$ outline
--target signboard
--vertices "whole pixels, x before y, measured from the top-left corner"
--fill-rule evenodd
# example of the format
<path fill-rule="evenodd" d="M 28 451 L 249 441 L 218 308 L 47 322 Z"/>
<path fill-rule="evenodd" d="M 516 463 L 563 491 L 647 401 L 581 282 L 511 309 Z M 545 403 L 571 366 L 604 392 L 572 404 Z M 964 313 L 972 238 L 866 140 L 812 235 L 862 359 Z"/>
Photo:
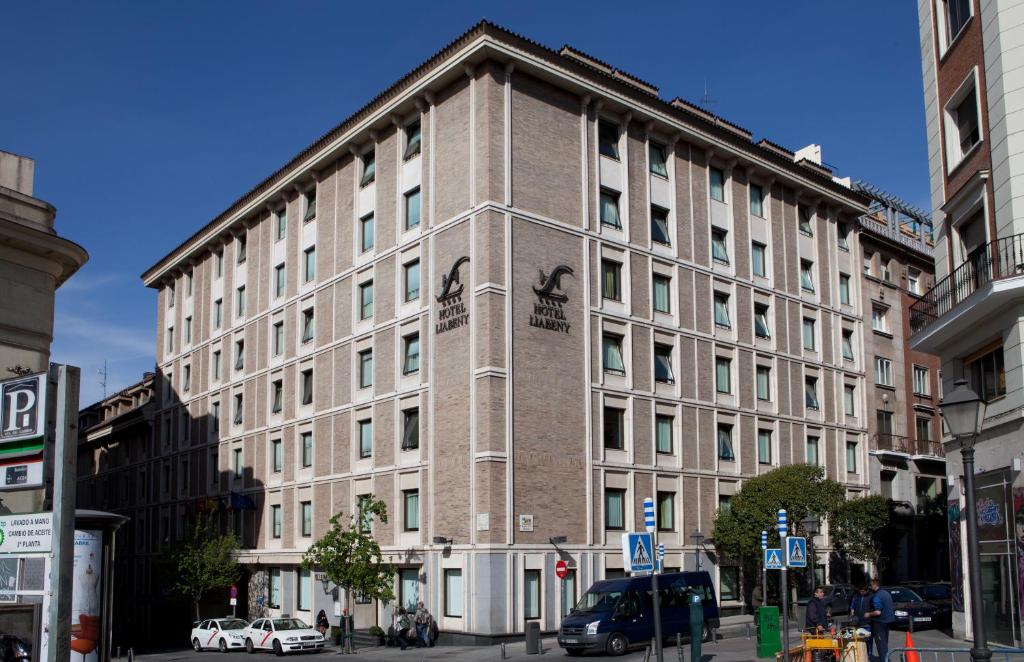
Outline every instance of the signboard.
<path fill-rule="evenodd" d="M 765 569 L 776 570 L 780 570 L 783 568 L 782 557 L 782 550 L 778 548 L 765 548 L 763 551 L 764 558 L 763 563 Z"/>
<path fill-rule="evenodd" d="M 230 587 L 229 591 L 229 595 L 231 599 L 237 598 L 238 592 L 238 590 L 237 585 L 233 584 Z"/>
<path fill-rule="evenodd" d="M 568 573 L 568 569 L 567 564 L 564 560 L 557 560 L 555 567 L 555 572 L 556 576 L 560 579 L 565 579 Z"/>
<path fill-rule="evenodd" d="M 237 598 L 230 598 L 229 601 L 229 605 L 232 606 L 237 606 Z"/>
<path fill-rule="evenodd" d="M 45 409 L 47 376 L 45 372 L 37 374 L 0 381 L 0 461 L 10 458 L 31 456 L 43 452 L 46 415 Z"/>
<path fill-rule="evenodd" d="M 806 539 L 802 537 L 788 537 L 786 540 L 786 564 L 789 567 L 804 568 L 807 566 L 807 556 Z"/>
<path fill-rule="evenodd" d="M 52 520 L 53 516 L 51 512 L 43 512 L 18 515 L 10 515 L 0 516 L 0 553 L 16 553 L 35 552 L 48 553 L 52 551 Z"/>
<path fill-rule="evenodd" d="M 654 552 L 652 535 L 648 533 L 623 533 L 622 538 L 624 568 L 630 572 L 652 572 L 654 568 Z"/>
<path fill-rule="evenodd" d="M 102 532 L 98 530 L 76 530 L 74 534 L 73 585 L 71 607 L 71 650 L 78 654 L 72 656 L 72 662 L 98 662 L 100 637 L 102 606 L 101 602 L 102 570 Z"/>
<path fill-rule="evenodd" d="M 518 518 L 518 527 L 520 532 L 532 532 L 534 529 L 534 519 L 532 514 L 521 514 Z"/>

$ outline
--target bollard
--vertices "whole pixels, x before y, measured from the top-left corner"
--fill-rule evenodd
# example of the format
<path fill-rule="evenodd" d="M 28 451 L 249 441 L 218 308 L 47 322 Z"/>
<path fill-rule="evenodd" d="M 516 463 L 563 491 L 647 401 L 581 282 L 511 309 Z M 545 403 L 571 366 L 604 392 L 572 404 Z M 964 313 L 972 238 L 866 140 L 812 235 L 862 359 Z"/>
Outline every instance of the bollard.
<path fill-rule="evenodd" d="M 689 613 L 691 641 L 690 648 L 691 653 L 690 657 L 692 662 L 702 662 L 702 641 L 704 626 L 702 601 L 700 595 L 692 594 L 690 602 L 690 609 Z"/>
<path fill-rule="evenodd" d="M 676 639 L 676 645 L 678 662 L 684 662 L 683 655 L 683 649 L 681 633 L 677 632 Z"/>
<path fill-rule="evenodd" d="M 501 660 L 502 659 L 503 660 L 507 659 L 506 650 L 506 646 L 504 642 L 503 641 L 500 645 Z"/>
<path fill-rule="evenodd" d="M 121 658 L 121 647 L 119 646 L 117 646 L 116 651 L 117 651 L 117 655 L 116 656 L 119 661 Z"/>
<path fill-rule="evenodd" d="M 531 655 L 540 653 L 540 624 L 536 621 L 531 621 L 526 624 L 525 632 L 526 654 Z"/>
<path fill-rule="evenodd" d="M 133 648 L 129 648 L 128 651 L 128 662 L 134 662 L 134 653 Z"/>
<path fill-rule="evenodd" d="M 644 658 L 643 657 L 643 662 L 650 662 L 650 660 L 651 652 L 653 643 L 652 645 L 648 645 L 645 649 Z"/>

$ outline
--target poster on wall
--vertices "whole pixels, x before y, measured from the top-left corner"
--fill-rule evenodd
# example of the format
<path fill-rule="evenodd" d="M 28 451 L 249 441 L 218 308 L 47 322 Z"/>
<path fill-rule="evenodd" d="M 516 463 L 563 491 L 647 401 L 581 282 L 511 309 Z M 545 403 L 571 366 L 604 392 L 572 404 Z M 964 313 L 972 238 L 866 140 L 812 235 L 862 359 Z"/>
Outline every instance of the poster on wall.
<path fill-rule="evenodd" d="M 1021 622 L 1024 623 L 1024 487 L 1015 487 L 1013 491 L 1013 507 L 1014 519 L 1012 531 L 1015 547 L 1018 571 L 1018 601 Z"/>
<path fill-rule="evenodd" d="M 952 594 L 952 607 L 954 611 L 964 612 L 963 573 L 960 516 L 960 507 L 958 499 L 950 499 L 948 503 L 947 517 L 949 538 L 951 590 Z"/>
<path fill-rule="evenodd" d="M 102 532 L 97 530 L 76 530 L 74 535 L 73 582 L 71 613 L 71 662 L 98 662 L 101 633 L 101 604 Z"/>

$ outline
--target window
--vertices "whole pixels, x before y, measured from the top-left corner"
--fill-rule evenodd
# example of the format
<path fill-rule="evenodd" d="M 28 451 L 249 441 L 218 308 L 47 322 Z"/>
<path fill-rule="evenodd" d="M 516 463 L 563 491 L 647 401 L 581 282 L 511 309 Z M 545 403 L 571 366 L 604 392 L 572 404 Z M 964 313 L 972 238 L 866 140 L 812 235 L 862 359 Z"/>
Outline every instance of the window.
<path fill-rule="evenodd" d="M 286 284 L 286 277 L 285 264 L 283 263 L 274 267 L 274 293 L 275 297 L 280 297 L 285 294 Z"/>
<path fill-rule="evenodd" d="M 281 538 L 282 532 L 282 507 L 276 504 L 271 506 L 272 533 L 272 537 L 276 539 Z"/>
<path fill-rule="evenodd" d="M 184 342 L 189 345 L 192 341 L 192 316 L 187 316 L 184 320 Z"/>
<path fill-rule="evenodd" d="M 301 537 L 311 537 L 312 533 L 312 503 L 308 501 L 300 502 L 301 518 Z M 308 570 L 300 570 L 300 592 L 303 578 L 301 573 L 305 572 L 308 580 Z M 308 596 L 305 609 L 308 610 Z M 300 597 L 300 605 L 303 603 Z M 299 608 L 304 609 L 301 605 Z"/>
<path fill-rule="evenodd" d="M 889 435 L 893 434 L 894 428 L 894 420 L 892 412 L 881 410 L 876 410 L 876 427 L 879 434 Z"/>
<path fill-rule="evenodd" d="M 981 140 L 978 117 L 978 103 L 973 74 L 971 74 L 963 86 L 951 99 L 945 107 L 947 143 L 947 167 L 952 170 L 963 158 Z"/>
<path fill-rule="evenodd" d="M 300 403 L 303 405 L 310 405 L 313 401 L 313 371 L 311 368 L 301 371 L 301 398 Z"/>
<path fill-rule="evenodd" d="M 874 331 L 885 333 L 889 333 L 888 316 L 888 308 L 874 305 L 872 307 L 872 327 Z"/>
<path fill-rule="evenodd" d="M 237 263 L 240 264 L 244 263 L 246 261 L 247 251 L 247 243 L 245 235 L 242 235 L 237 238 Z"/>
<path fill-rule="evenodd" d="M 403 490 L 403 499 L 404 531 L 419 531 L 419 493 L 418 489 L 412 489 L 410 490 Z"/>
<path fill-rule="evenodd" d="M 839 277 L 839 293 L 840 303 L 844 305 L 850 305 L 851 302 L 850 297 L 850 276 L 841 273 Z"/>
<path fill-rule="evenodd" d="M 803 320 L 802 331 L 803 329 L 803 348 L 810 351 L 816 351 L 815 323 L 814 319 L 805 317 Z"/>
<path fill-rule="evenodd" d="M 304 250 L 304 283 L 310 283 L 316 278 L 316 247 L 310 247 Z"/>
<path fill-rule="evenodd" d="M 301 466 L 305 468 L 311 467 L 313 463 L 313 433 L 310 431 L 305 431 L 300 434 L 301 456 Z"/>
<path fill-rule="evenodd" d="M 855 473 L 858 471 L 857 466 L 857 442 L 846 442 L 846 469 L 848 473 Z"/>
<path fill-rule="evenodd" d="M 305 205 L 305 212 L 303 218 L 303 222 L 309 222 L 315 219 L 317 211 L 316 202 L 317 202 L 316 193 L 316 189 L 315 187 L 304 193 Z"/>
<path fill-rule="evenodd" d="M 724 173 L 721 169 L 713 167 L 709 167 L 709 189 L 711 199 L 725 203 L 725 198 Z"/>
<path fill-rule="evenodd" d="M 754 309 L 754 329 L 756 337 L 766 339 L 770 338 L 768 318 L 769 306 L 762 304 L 755 304 Z"/>
<path fill-rule="evenodd" d="M 243 452 L 241 448 L 237 448 L 233 450 L 232 458 L 233 460 L 233 475 L 235 479 L 241 479 L 243 475 Z"/>
<path fill-rule="evenodd" d="M 813 236 L 813 231 L 812 222 L 813 212 L 809 206 L 805 205 L 798 205 L 798 228 L 801 233 L 808 236 Z"/>
<path fill-rule="evenodd" d="M 360 528 L 363 533 L 370 533 L 372 530 L 372 524 L 373 514 L 367 511 L 370 501 L 370 495 L 357 495 L 357 501 L 358 517 L 360 521 Z"/>
<path fill-rule="evenodd" d="M 812 272 L 813 268 L 813 262 L 806 260 L 801 260 L 801 271 L 800 275 L 801 279 L 801 288 L 805 291 L 814 292 L 814 288 Z"/>
<path fill-rule="evenodd" d="M 444 617 L 450 617 L 461 618 L 463 613 L 462 604 L 462 569 L 444 569 Z"/>
<path fill-rule="evenodd" d="M 370 213 L 360 219 L 361 252 L 366 252 L 374 248 L 374 215 Z"/>
<path fill-rule="evenodd" d="M 623 530 L 625 527 L 625 490 L 609 488 L 605 489 L 605 528 L 611 530 Z"/>
<path fill-rule="evenodd" d="M 417 449 L 419 445 L 419 412 L 418 408 L 403 410 L 403 428 L 401 450 L 410 450 Z"/>
<path fill-rule="evenodd" d="M 716 390 L 718 393 L 727 394 L 731 393 L 731 360 L 723 357 L 716 357 Z"/>
<path fill-rule="evenodd" d="M 731 503 L 732 495 L 718 495 L 718 510 L 723 513 L 731 513 Z"/>
<path fill-rule="evenodd" d="M 651 205 L 651 229 L 652 241 L 662 244 L 667 245 L 671 244 L 668 220 L 668 210 L 657 206 Z"/>
<path fill-rule="evenodd" d="M 407 160 L 415 156 L 420 154 L 421 148 L 421 124 L 419 120 L 416 120 L 405 127 L 406 148 L 403 154 L 403 160 Z"/>
<path fill-rule="evenodd" d="M 215 277 L 219 278 L 223 276 L 224 257 L 223 250 L 215 252 Z"/>
<path fill-rule="evenodd" d="M 770 368 L 767 366 L 758 365 L 756 369 L 756 394 L 758 399 L 764 401 L 770 401 L 771 397 L 770 380 Z"/>
<path fill-rule="evenodd" d="M 419 333 L 414 333 L 404 338 L 404 347 L 403 374 L 412 374 L 418 372 L 419 368 Z"/>
<path fill-rule="evenodd" d="M 603 368 L 605 372 L 621 375 L 625 375 L 625 367 L 623 362 L 622 345 L 622 336 L 609 333 L 603 334 Z"/>
<path fill-rule="evenodd" d="M 675 496 L 675 492 L 663 492 L 659 491 L 656 495 L 657 511 L 657 527 L 659 531 L 671 531 L 675 530 L 674 504 Z"/>
<path fill-rule="evenodd" d="M 772 451 L 771 436 L 771 432 L 767 430 L 758 430 L 758 462 L 761 464 L 771 464 Z"/>
<path fill-rule="evenodd" d="M 754 276 L 763 277 L 767 277 L 766 268 L 766 245 L 756 242 L 752 242 L 752 268 Z"/>
<path fill-rule="evenodd" d="M 239 340 L 235 342 L 235 361 L 234 366 L 235 370 L 242 370 L 244 367 L 244 340 Z"/>
<path fill-rule="evenodd" d="M 722 566 L 720 569 L 720 580 L 719 597 L 722 602 L 728 601 L 732 601 L 741 599 L 739 589 L 739 566 Z"/>
<path fill-rule="evenodd" d="M 421 221 L 421 195 L 420 188 L 418 187 L 405 194 L 405 229 L 410 230 L 419 226 Z"/>
<path fill-rule="evenodd" d="M 711 234 L 711 239 L 712 257 L 714 261 L 725 264 L 729 264 L 729 258 L 726 240 L 727 232 L 717 228 L 713 228 Z"/>
<path fill-rule="evenodd" d="M 810 465 L 819 465 L 818 454 L 818 437 L 810 436 L 806 440 L 806 463 Z"/>
<path fill-rule="evenodd" d="M 615 159 L 619 159 L 618 143 L 619 143 L 619 126 L 607 120 L 599 120 L 599 154 Z"/>
<path fill-rule="evenodd" d="M 955 40 L 971 16 L 971 4 L 970 0 L 942 0 L 945 15 L 946 41 L 947 46 Z"/>
<path fill-rule="evenodd" d="M 359 458 L 365 458 L 371 457 L 373 445 L 372 420 L 367 419 L 357 422 L 359 437 Z"/>
<path fill-rule="evenodd" d="M 916 439 L 919 441 L 931 441 L 931 436 L 930 432 L 931 424 L 931 418 L 916 418 L 915 425 Z"/>
<path fill-rule="evenodd" d="M 913 393 L 919 395 L 929 395 L 929 373 L 928 368 L 922 366 L 914 365 L 913 368 Z"/>
<path fill-rule="evenodd" d="M 751 214 L 758 217 L 764 217 L 763 208 L 763 190 L 761 186 L 756 184 L 749 184 L 749 209 Z"/>
<path fill-rule="evenodd" d="M 279 568 L 270 568 L 268 572 L 269 577 L 268 606 L 275 608 L 280 608 L 281 604 L 282 588 L 281 574 Z"/>
<path fill-rule="evenodd" d="M 541 609 L 541 570 L 524 570 L 524 620 L 540 619 Z"/>
<path fill-rule="evenodd" d="M 856 416 L 855 401 L 855 385 L 845 384 L 844 387 L 844 411 L 847 416 Z"/>
<path fill-rule="evenodd" d="M 362 165 L 363 173 L 360 182 L 360 187 L 365 186 L 375 181 L 375 150 L 371 150 L 362 155 Z"/>
<path fill-rule="evenodd" d="M 167 291 L 167 307 L 172 309 L 175 305 L 176 293 L 176 288 L 173 283 L 168 286 Z"/>
<path fill-rule="evenodd" d="M 211 419 L 212 432 L 216 435 L 219 431 L 220 425 L 220 402 L 213 402 L 211 405 L 210 415 Z M 212 452 L 216 455 L 216 450 Z"/>
<path fill-rule="evenodd" d="M 221 350 L 218 349 L 213 352 L 212 357 L 212 371 L 214 380 L 219 380 L 221 377 Z"/>
<path fill-rule="evenodd" d="M 610 260 L 601 260 L 602 286 L 602 298 L 617 301 L 621 301 L 621 264 Z"/>
<path fill-rule="evenodd" d="M 315 331 L 315 317 L 313 308 L 308 308 L 302 311 L 302 343 L 306 343 L 313 340 Z M 283 336 L 283 325 L 281 330 L 282 336 Z M 282 338 L 282 345 L 283 343 L 283 337 Z"/>
<path fill-rule="evenodd" d="M 996 349 L 970 362 L 965 362 L 965 371 L 970 377 L 972 387 L 982 398 L 986 400 L 1006 394 L 1006 385 L 1003 350 L 1001 346 Z"/>
<path fill-rule="evenodd" d="M 283 402 L 283 381 L 279 379 L 273 381 L 271 385 L 272 391 L 272 405 L 271 412 L 276 414 L 282 412 Z"/>
<path fill-rule="evenodd" d="M 405 292 L 404 296 L 406 302 L 418 299 L 420 294 L 420 264 L 419 260 L 414 260 L 404 266 L 404 284 Z"/>
<path fill-rule="evenodd" d="M 714 297 L 714 318 L 716 326 L 724 328 L 731 328 L 731 322 L 729 312 L 729 297 L 727 294 L 715 292 Z"/>
<path fill-rule="evenodd" d="M 652 141 L 648 143 L 649 161 L 649 170 L 652 174 L 667 178 L 666 147 L 658 143 Z"/>
<path fill-rule="evenodd" d="M 275 231 L 275 240 L 278 241 L 282 240 L 286 237 L 287 225 L 287 219 L 286 208 L 282 208 L 276 212 L 275 216 L 276 220 Z"/>
<path fill-rule="evenodd" d="M 891 360 L 881 357 L 875 357 L 875 369 L 876 385 L 894 387 L 892 364 Z"/>
<path fill-rule="evenodd" d="M 373 315 L 373 281 L 371 280 L 364 283 L 360 284 L 359 288 L 360 292 L 360 320 L 370 319 Z"/>
<path fill-rule="evenodd" d="M 601 224 L 609 226 L 617 229 L 621 229 L 621 224 L 619 212 L 619 193 L 608 189 L 601 189 L 600 194 L 600 210 L 599 214 Z"/>
<path fill-rule="evenodd" d="M 819 410 L 819 405 L 817 393 L 817 387 L 818 379 L 815 377 L 807 376 L 805 379 L 805 404 L 808 410 Z"/>
<path fill-rule="evenodd" d="M 672 416 L 659 414 L 655 418 L 656 452 L 662 454 L 672 454 L 674 451 L 674 443 L 673 436 L 674 420 Z"/>
<path fill-rule="evenodd" d="M 214 303 L 214 324 L 217 329 L 222 328 L 223 318 L 223 299 L 217 299 Z"/>
<path fill-rule="evenodd" d="M 671 312 L 671 300 L 670 289 L 671 279 L 666 276 L 658 274 L 654 274 L 652 278 L 653 288 L 653 306 L 655 311 L 667 314 Z"/>
<path fill-rule="evenodd" d="M 615 407 L 605 406 L 603 426 L 604 445 L 605 449 L 624 450 L 625 418 L 625 410 Z"/>
<path fill-rule="evenodd" d="M 873 254 L 865 253 L 863 265 L 863 270 L 865 275 L 874 276 L 873 263 Z"/>
<path fill-rule="evenodd" d="M 722 424 L 717 425 L 718 455 L 721 460 L 731 461 L 735 460 L 735 456 L 733 446 L 732 425 Z"/>
<path fill-rule="evenodd" d="M 853 340 L 853 330 L 844 329 L 842 332 L 842 355 L 845 360 L 854 361 Z"/>
<path fill-rule="evenodd" d="M 279 356 L 283 353 L 284 339 L 284 324 L 282 320 L 273 324 L 273 356 Z"/>
<path fill-rule="evenodd" d="M 907 274 L 908 290 L 912 293 L 917 295 L 921 294 L 921 288 L 920 284 L 921 280 L 921 272 L 912 268 L 907 268 Z"/>
<path fill-rule="evenodd" d="M 359 384 L 360 388 L 366 388 L 372 386 L 373 382 L 373 357 L 372 350 L 365 350 L 358 353 L 359 363 Z"/>
<path fill-rule="evenodd" d="M 674 374 L 672 368 L 672 347 L 667 345 L 655 344 L 654 349 L 654 363 L 655 379 L 657 382 L 670 384 L 674 383 Z"/>
<path fill-rule="evenodd" d="M 848 236 L 848 228 L 846 223 L 842 222 L 837 222 L 837 245 L 840 250 L 849 252 L 849 247 L 847 238 Z"/>
<path fill-rule="evenodd" d="M 236 317 L 244 317 L 246 309 L 245 290 L 245 285 L 240 285 L 236 291 Z"/>
<path fill-rule="evenodd" d="M 186 364 L 183 368 L 182 383 L 182 388 L 183 392 L 187 392 L 190 390 L 191 382 L 191 366 Z"/>

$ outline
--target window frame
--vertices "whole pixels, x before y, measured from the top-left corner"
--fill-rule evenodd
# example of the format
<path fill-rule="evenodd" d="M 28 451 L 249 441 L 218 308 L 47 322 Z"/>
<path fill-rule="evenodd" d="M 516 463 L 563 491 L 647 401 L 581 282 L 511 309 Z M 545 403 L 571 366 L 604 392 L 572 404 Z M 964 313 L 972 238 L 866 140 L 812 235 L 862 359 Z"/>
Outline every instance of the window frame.
<path fill-rule="evenodd" d="M 601 258 L 601 295 L 602 299 L 611 301 L 622 302 L 622 263 L 606 258 Z M 609 296 L 608 285 L 612 285 L 612 291 Z M 609 276 L 611 276 L 611 282 L 609 282 Z"/>
<path fill-rule="evenodd" d="M 726 177 L 723 169 L 713 166 L 708 166 L 708 185 L 709 199 L 726 204 Z M 718 178 L 717 187 L 720 194 L 716 195 L 716 184 L 715 177 L 716 173 Z"/>
<path fill-rule="evenodd" d="M 653 353 L 654 363 L 654 377 L 656 383 L 667 384 L 675 384 L 674 370 L 673 349 L 672 345 L 661 343 L 654 343 L 654 349 Z"/>
<path fill-rule="evenodd" d="M 712 262 L 728 266 L 731 263 L 728 248 L 728 231 L 717 227 L 712 227 L 710 235 Z"/>
<path fill-rule="evenodd" d="M 669 221 L 670 210 L 664 208 L 658 205 L 651 204 L 650 209 L 651 227 L 650 227 L 652 243 L 658 244 L 664 246 L 672 246 L 671 231 Z M 656 237 L 655 228 L 663 236 L 663 240 Z"/>
<path fill-rule="evenodd" d="M 818 386 L 819 378 L 812 375 L 805 375 L 804 383 L 805 399 L 805 409 L 815 411 L 820 411 L 821 402 L 818 393 Z"/>
<path fill-rule="evenodd" d="M 716 436 L 717 456 L 720 461 L 728 461 L 732 462 L 736 461 L 733 432 L 734 424 L 719 422 L 716 426 Z"/>
<path fill-rule="evenodd" d="M 358 455 L 359 459 L 367 459 L 373 457 L 373 418 L 357 419 L 357 432 L 359 444 L 358 451 Z"/>
<path fill-rule="evenodd" d="M 655 312 L 665 314 L 671 314 L 672 310 L 671 302 L 672 302 L 671 286 L 672 278 L 668 276 L 658 273 L 652 273 L 652 307 Z M 659 286 L 663 286 L 665 295 L 664 297 L 667 307 L 663 308 L 659 307 Z"/>
<path fill-rule="evenodd" d="M 373 351 L 371 347 L 358 352 L 357 357 L 359 360 L 359 389 L 370 388 L 373 386 Z"/>
<path fill-rule="evenodd" d="M 605 487 L 604 494 L 604 529 L 607 531 L 624 531 L 626 528 L 626 490 L 621 488 Z M 612 505 L 613 501 L 612 497 L 618 497 L 618 503 L 615 512 L 618 516 L 619 524 L 614 524 L 610 516 L 613 514 Z"/>
<path fill-rule="evenodd" d="M 360 155 L 360 163 L 361 171 L 359 183 L 359 187 L 363 188 L 374 182 L 376 173 L 375 162 L 375 146 Z"/>
<path fill-rule="evenodd" d="M 669 177 L 668 170 L 668 153 L 667 146 L 652 140 L 648 140 L 648 169 L 650 174 L 666 179 Z M 660 164 L 660 169 L 655 166 Z M 653 157 L 657 155 L 657 160 Z"/>
<path fill-rule="evenodd" d="M 599 191 L 599 221 L 601 226 L 619 230 L 623 229 L 620 203 L 621 193 L 609 188 L 601 187 Z M 606 215 L 605 210 L 614 211 L 614 218 Z"/>
<path fill-rule="evenodd" d="M 602 442 L 604 450 L 611 450 L 622 451 L 626 449 L 626 409 L 604 403 L 602 413 Z"/>
<path fill-rule="evenodd" d="M 765 218 L 764 213 L 764 191 L 761 185 L 752 182 L 748 184 L 749 208 L 749 213 L 758 218 Z"/>
<path fill-rule="evenodd" d="M 893 361 L 885 357 L 875 356 L 875 382 L 876 386 L 880 386 L 894 388 L 895 386 L 894 382 Z"/>
<path fill-rule="evenodd" d="M 732 359 L 720 356 L 715 356 L 715 383 L 716 393 L 723 395 L 732 395 L 731 382 L 731 377 Z M 719 379 L 723 373 L 721 372 L 724 367 L 725 375 L 725 389 L 723 389 Z"/>
<path fill-rule="evenodd" d="M 422 148 L 422 127 L 421 120 L 417 118 L 405 125 L 403 133 L 404 133 L 405 147 L 403 153 L 403 162 L 408 161 L 413 158 L 420 155 Z"/>
<path fill-rule="evenodd" d="M 612 374 L 620 376 L 625 376 L 626 372 L 624 349 L 624 336 L 610 331 L 604 331 L 602 334 L 602 368 L 604 373 Z M 613 367 L 609 367 L 608 355 L 608 349 L 615 349 L 621 368 Z"/>
<path fill-rule="evenodd" d="M 621 126 L 615 121 L 605 118 L 598 118 L 598 154 L 618 161 L 620 160 L 619 144 L 621 140 L 622 133 Z M 614 131 L 614 140 L 609 140 L 610 136 L 609 131 Z"/>
<path fill-rule="evenodd" d="M 674 454 L 674 427 L 675 417 L 668 414 L 655 414 L 655 453 L 661 455 L 670 455 Z M 667 430 L 667 450 L 662 443 L 663 438 L 661 433 L 662 429 Z"/>
<path fill-rule="evenodd" d="M 815 290 L 813 274 L 814 262 L 806 259 L 800 259 L 800 277 L 801 289 L 803 292 L 814 293 Z"/>
<path fill-rule="evenodd" d="M 371 320 L 374 315 L 374 279 L 370 279 L 359 283 L 359 320 L 364 321 Z"/>
<path fill-rule="evenodd" d="M 420 497 L 418 488 L 402 489 L 403 523 L 403 532 L 418 532 L 420 529 Z M 413 522 L 410 522 L 410 499 L 415 499 Z"/>
<path fill-rule="evenodd" d="M 303 281 L 306 284 L 314 282 L 316 278 L 316 246 L 314 245 L 306 248 L 303 252 L 304 259 L 303 268 L 304 266 Z"/>
<path fill-rule="evenodd" d="M 403 194 L 403 213 L 404 217 L 403 221 L 404 231 L 410 231 L 419 227 L 422 221 L 422 203 L 421 188 L 417 186 Z M 415 222 L 412 221 L 414 207 L 415 209 Z M 412 206 L 415 200 L 415 207 Z"/>
<path fill-rule="evenodd" d="M 767 245 L 757 241 L 752 241 L 751 250 L 751 268 L 753 276 L 763 278 L 767 278 Z M 760 255 L 759 259 L 755 256 Z M 759 264 L 760 270 L 758 268 Z"/>
<path fill-rule="evenodd" d="M 373 250 L 375 246 L 375 217 L 374 212 L 370 212 L 359 218 L 359 231 L 360 253 L 364 254 Z"/>
<path fill-rule="evenodd" d="M 418 258 L 403 264 L 403 296 L 406 303 L 420 299 L 421 280 L 420 269 L 420 261 Z M 410 276 L 415 273 L 416 286 L 414 290 L 410 288 Z"/>
<path fill-rule="evenodd" d="M 758 464 L 763 465 L 772 465 L 772 431 L 765 429 L 757 429 L 757 442 Z M 766 445 L 761 442 L 768 440 Z"/>

